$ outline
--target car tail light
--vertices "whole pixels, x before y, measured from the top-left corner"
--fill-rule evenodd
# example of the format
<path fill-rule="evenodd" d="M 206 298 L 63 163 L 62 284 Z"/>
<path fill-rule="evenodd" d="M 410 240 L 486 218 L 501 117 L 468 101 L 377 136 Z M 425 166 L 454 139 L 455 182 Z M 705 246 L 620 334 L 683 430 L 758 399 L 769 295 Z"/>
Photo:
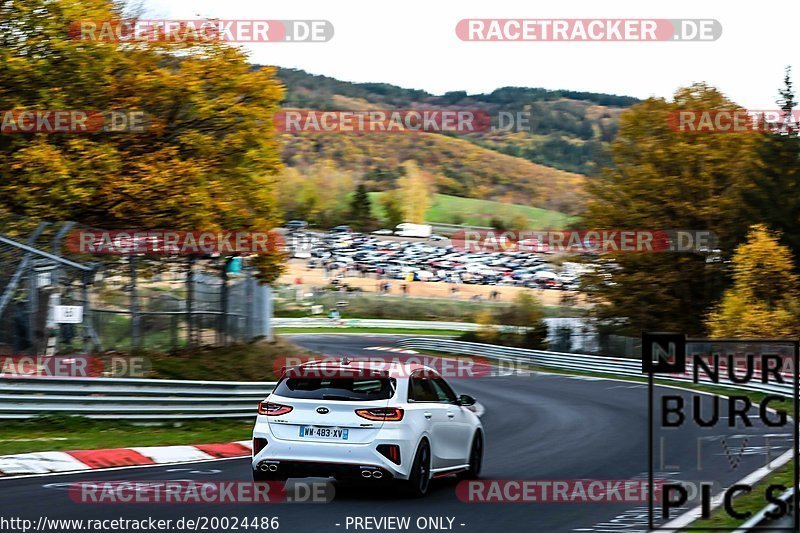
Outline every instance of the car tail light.
<path fill-rule="evenodd" d="M 257 455 L 260 451 L 264 449 L 268 443 L 267 439 L 263 438 L 252 438 L 252 452 L 253 456 Z"/>
<path fill-rule="evenodd" d="M 286 414 L 292 411 L 294 407 L 268 402 L 260 402 L 258 409 L 258 413 L 263 415 L 272 416 L 278 416 Z"/>
<path fill-rule="evenodd" d="M 400 449 L 398 445 L 381 444 L 377 447 L 377 451 L 386 457 L 391 461 L 396 464 L 401 464 Z"/>
<path fill-rule="evenodd" d="M 366 419 L 376 421 L 398 421 L 402 420 L 404 413 L 403 409 L 397 408 L 376 408 L 372 409 L 359 409 L 354 412 L 359 416 Z"/>

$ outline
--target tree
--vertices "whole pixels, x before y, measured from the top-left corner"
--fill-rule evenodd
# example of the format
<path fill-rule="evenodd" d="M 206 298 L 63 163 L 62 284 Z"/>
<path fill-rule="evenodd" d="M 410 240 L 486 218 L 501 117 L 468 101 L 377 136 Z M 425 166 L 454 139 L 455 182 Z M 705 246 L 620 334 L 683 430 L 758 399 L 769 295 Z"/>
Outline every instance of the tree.
<path fill-rule="evenodd" d="M 274 228 L 279 221 L 274 178 L 282 164 L 272 120 L 283 93 L 273 68 L 253 69 L 240 49 L 218 42 L 170 43 L 103 43 L 68 39 L 66 29 L 75 20 L 111 20 L 125 17 L 116 1 L 110 0 L 27 0 L 0 3 L 0 110 L 142 110 L 149 121 L 144 132 L 48 135 L 44 134 L 0 135 L 0 150 L 5 164 L 0 167 L 0 209 L 26 216 L 56 220 L 74 220 L 90 226 L 112 229 L 259 230 Z M 279 276 L 283 258 L 277 254 L 259 257 L 260 278 L 267 282 Z"/>
<path fill-rule="evenodd" d="M 529 291 L 523 291 L 518 293 L 511 304 L 499 311 L 496 318 L 499 324 L 513 326 L 529 328 L 534 327 L 541 322 L 544 317 L 543 309 L 540 302 Z"/>
<path fill-rule="evenodd" d="M 509 229 L 509 224 L 504 220 L 498 216 L 495 216 L 490 219 L 489 225 L 496 230 L 504 231 Z"/>
<path fill-rule="evenodd" d="M 427 210 L 430 206 L 431 202 L 431 181 L 429 176 L 421 170 L 414 161 L 407 161 L 402 165 L 405 169 L 405 174 L 397 179 L 399 189 L 398 193 L 403 211 L 404 222 L 419 223 L 424 223 Z"/>
<path fill-rule="evenodd" d="M 380 201 L 384 214 L 384 221 L 388 227 L 393 228 L 404 221 L 404 216 L 401 201 L 398 194 L 395 190 L 385 192 L 381 196 Z"/>
<path fill-rule="evenodd" d="M 352 194 L 354 183 L 354 178 L 351 172 L 338 168 L 333 160 L 327 159 L 321 159 L 306 171 L 306 185 L 313 190 L 313 195 L 317 198 L 316 210 L 313 217 L 316 223 L 323 226 L 340 224 L 346 222 L 349 215 L 349 198 Z M 291 195 L 291 191 L 286 191 Z"/>
<path fill-rule="evenodd" d="M 376 220 L 372 214 L 372 205 L 365 184 L 359 183 L 351 199 L 350 210 L 350 222 L 353 227 L 361 231 L 369 231 L 375 228 L 376 224 Z"/>
<path fill-rule="evenodd" d="M 627 332 L 637 334 L 643 330 L 677 331 L 701 335 L 707 310 L 720 296 L 726 282 L 724 266 L 730 252 L 746 233 L 749 222 L 743 198 L 749 189 L 753 161 L 756 156 L 757 134 L 721 134 L 676 132 L 669 127 L 669 116 L 680 110 L 715 109 L 739 109 L 716 89 L 702 83 L 678 90 L 673 101 L 652 97 L 623 112 L 619 132 L 611 151 L 613 164 L 590 182 L 591 199 L 583 218 L 586 228 L 636 228 L 709 230 L 719 238 L 717 246 L 722 252 L 721 261 L 713 261 L 704 253 L 631 253 L 606 255 L 592 274 L 584 277 L 584 288 L 597 304 L 596 315 L 603 320 L 623 321 Z"/>
<path fill-rule="evenodd" d="M 793 271 L 791 250 L 779 243 L 779 234 L 769 231 L 765 225 L 760 224 L 752 226 L 746 242 L 738 246 L 732 260 L 734 281 L 732 287 L 726 290 L 719 305 L 708 315 L 707 325 L 711 337 L 748 337 L 764 338 L 797 337 L 800 333 L 796 301 L 798 294 L 798 277 Z"/>
<path fill-rule="evenodd" d="M 523 230 L 528 228 L 530 224 L 530 220 L 525 216 L 518 213 L 511 218 L 511 228 L 515 230 Z"/>
<path fill-rule="evenodd" d="M 282 169 L 276 182 L 278 205 L 285 219 L 307 219 L 308 217 L 305 208 L 302 203 L 299 192 L 303 189 L 306 179 L 298 168 L 287 166 Z"/>
<path fill-rule="evenodd" d="M 796 194 L 800 187 L 800 139 L 796 130 L 785 135 L 767 133 L 758 136 L 758 152 L 753 164 L 751 191 L 744 197 L 752 220 L 764 222 L 770 227 L 780 232 L 783 240 L 792 250 L 796 258 L 800 258 L 800 194 Z M 779 92 L 780 96 L 777 102 L 786 117 L 790 116 L 796 103 L 791 78 L 791 69 L 787 67 L 783 87 Z"/>
<path fill-rule="evenodd" d="M 510 305 L 493 313 L 487 309 L 476 313 L 475 320 L 480 326 L 477 331 L 468 332 L 459 337 L 461 341 L 480 342 L 533 349 L 544 349 L 547 343 L 548 329 L 541 304 L 530 292 L 520 292 Z M 497 325 L 517 327 L 516 331 L 502 331 Z"/>
<path fill-rule="evenodd" d="M 497 338 L 499 333 L 494 316 L 490 310 L 486 309 L 476 312 L 474 320 L 479 326 L 478 330 L 475 333 L 475 339 L 479 342 L 492 344 Z"/>

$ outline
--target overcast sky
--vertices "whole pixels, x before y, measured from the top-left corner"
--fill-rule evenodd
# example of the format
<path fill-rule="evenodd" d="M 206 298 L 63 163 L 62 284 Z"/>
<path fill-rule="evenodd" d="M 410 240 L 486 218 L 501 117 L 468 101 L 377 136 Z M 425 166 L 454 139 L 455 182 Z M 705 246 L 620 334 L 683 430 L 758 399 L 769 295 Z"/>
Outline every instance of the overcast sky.
<path fill-rule="evenodd" d="M 333 0 L 292 0 L 284 3 L 267 0 L 142 0 L 147 10 L 144 18 L 297 19 L 325 19 L 332 22 L 336 36 L 328 43 L 262 43 L 246 45 L 253 62 L 297 68 L 353 82 L 385 82 L 436 93 L 463 89 L 470 93 L 489 92 L 502 86 L 521 86 L 592 91 L 641 97 L 672 95 L 677 87 L 703 80 L 719 88 L 740 105 L 753 109 L 774 109 L 785 66 L 798 62 L 797 40 L 800 0 L 761 0 L 754 2 L 723 0 L 664 0 L 658 2 L 635 0 L 559 0 L 548 2 L 540 0 L 407 0 L 399 1 Z M 719 20 L 723 29 L 720 39 L 713 42 L 463 42 L 456 37 L 455 24 L 463 18 L 711 18 Z M 800 76 L 800 65 L 794 66 Z"/>

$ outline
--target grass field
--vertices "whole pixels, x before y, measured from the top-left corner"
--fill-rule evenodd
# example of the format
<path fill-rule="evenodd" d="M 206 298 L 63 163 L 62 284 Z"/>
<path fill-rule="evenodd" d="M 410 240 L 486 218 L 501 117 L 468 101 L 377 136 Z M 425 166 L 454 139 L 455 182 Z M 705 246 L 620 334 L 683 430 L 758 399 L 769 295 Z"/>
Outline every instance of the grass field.
<path fill-rule="evenodd" d="M 322 327 L 312 328 L 290 327 L 275 328 L 276 334 L 307 334 L 330 333 L 350 333 L 354 334 L 363 333 L 390 334 L 406 335 L 410 336 L 429 335 L 458 336 L 465 332 L 454 330 L 423 329 L 401 328 L 381 328 L 359 327 Z"/>
<path fill-rule="evenodd" d="M 504 296 L 501 301 L 477 301 L 427 297 L 407 297 L 392 295 L 378 295 L 371 293 L 352 293 L 345 296 L 334 292 L 325 292 L 313 299 L 313 303 L 322 305 L 326 312 L 335 307 L 337 302 L 345 300 L 348 305 L 342 309 L 342 317 L 346 319 L 350 318 L 474 322 L 478 314 L 488 311 L 493 312 L 506 308 L 513 299 L 511 295 Z M 296 318 L 310 316 L 308 307 L 299 308 L 298 304 L 290 299 L 292 295 L 285 291 L 275 305 L 275 316 Z M 579 317 L 586 316 L 586 308 L 564 305 L 543 305 L 542 310 L 545 317 Z M 488 286 L 483 289 L 498 288 L 494 286 Z M 464 289 L 475 287 L 467 285 Z M 411 288 L 412 294 L 417 288 Z"/>
<path fill-rule="evenodd" d="M 559 212 L 522 205 L 510 204 L 494 201 L 459 197 L 441 194 L 435 194 L 433 203 L 426 213 L 426 221 L 435 223 L 473 225 L 477 226 L 489 226 L 492 218 L 497 217 L 509 224 L 512 218 L 520 215 L 528 219 L 528 227 L 515 229 L 560 229 L 575 221 L 577 217 L 572 217 Z M 379 200 L 381 193 L 370 193 L 374 215 L 383 218 L 383 212 Z"/>
<path fill-rule="evenodd" d="M 750 512 L 754 515 L 767 505 L 764 490 L 771 485 L 780 485 L 784 487 L 791 487 L 793 482 L 793 463 L 791 462 L 776 470 L 760 482 L 750 493 L 740 494 L 734 499 L 737 512 L 743 513 Z M 698 520 L 690 525 L 698 530 L 706 529 L 710 530 L 734 531 L 746 521 L 735 519 L 718 508 L 714 511 L 708 520 Z M 778 490 L 774 496 L 780 496 L 784 490 Z"/>

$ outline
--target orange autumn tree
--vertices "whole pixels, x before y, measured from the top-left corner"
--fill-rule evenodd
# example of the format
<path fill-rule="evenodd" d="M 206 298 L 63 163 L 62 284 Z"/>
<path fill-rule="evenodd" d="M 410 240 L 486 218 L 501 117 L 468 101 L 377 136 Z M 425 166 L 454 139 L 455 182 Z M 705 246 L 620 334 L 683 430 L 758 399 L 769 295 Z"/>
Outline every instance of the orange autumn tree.
<path fill-rule="evenodd" d="M 0 3 L 0 110 L 141 110 L 148 119 L 143 132 L 63 134 L 0 134 L 0 210 L 40 219 L 74 220 L 90 226 L 114 229 L 141 229 L 266 230 L 275 227 L 280 217 L 275 194 L 275 176 L 282 166 L 272 119 L 282 97 L 282 88 L 271 68 L 253 69 L 241 50 L 221 42 L 157 43 L 121 43 L 72 40 L 68 34 L 71 21 L 121 19 L 127 17 L 112 0 L 14 0 Z M 263 282 L 272 280 L 279 274 L 282 262 L 278 254 L 257 260 Z"/>
<path fill-rule="evenodd" d="M 794 272 L 791 250 L 779 242 L 780 234 L 770 231 L 763 223 L 751 226 L 746 242 L 737 247 L 732 259 L 733 275 L 733 284 L 724 294 L 718 305 L 708 314 L 707 325 L 711 337 L 754 338 L 797 338 L 800 333 L 800 318 L 798 314 L 798 277 Z"/>

